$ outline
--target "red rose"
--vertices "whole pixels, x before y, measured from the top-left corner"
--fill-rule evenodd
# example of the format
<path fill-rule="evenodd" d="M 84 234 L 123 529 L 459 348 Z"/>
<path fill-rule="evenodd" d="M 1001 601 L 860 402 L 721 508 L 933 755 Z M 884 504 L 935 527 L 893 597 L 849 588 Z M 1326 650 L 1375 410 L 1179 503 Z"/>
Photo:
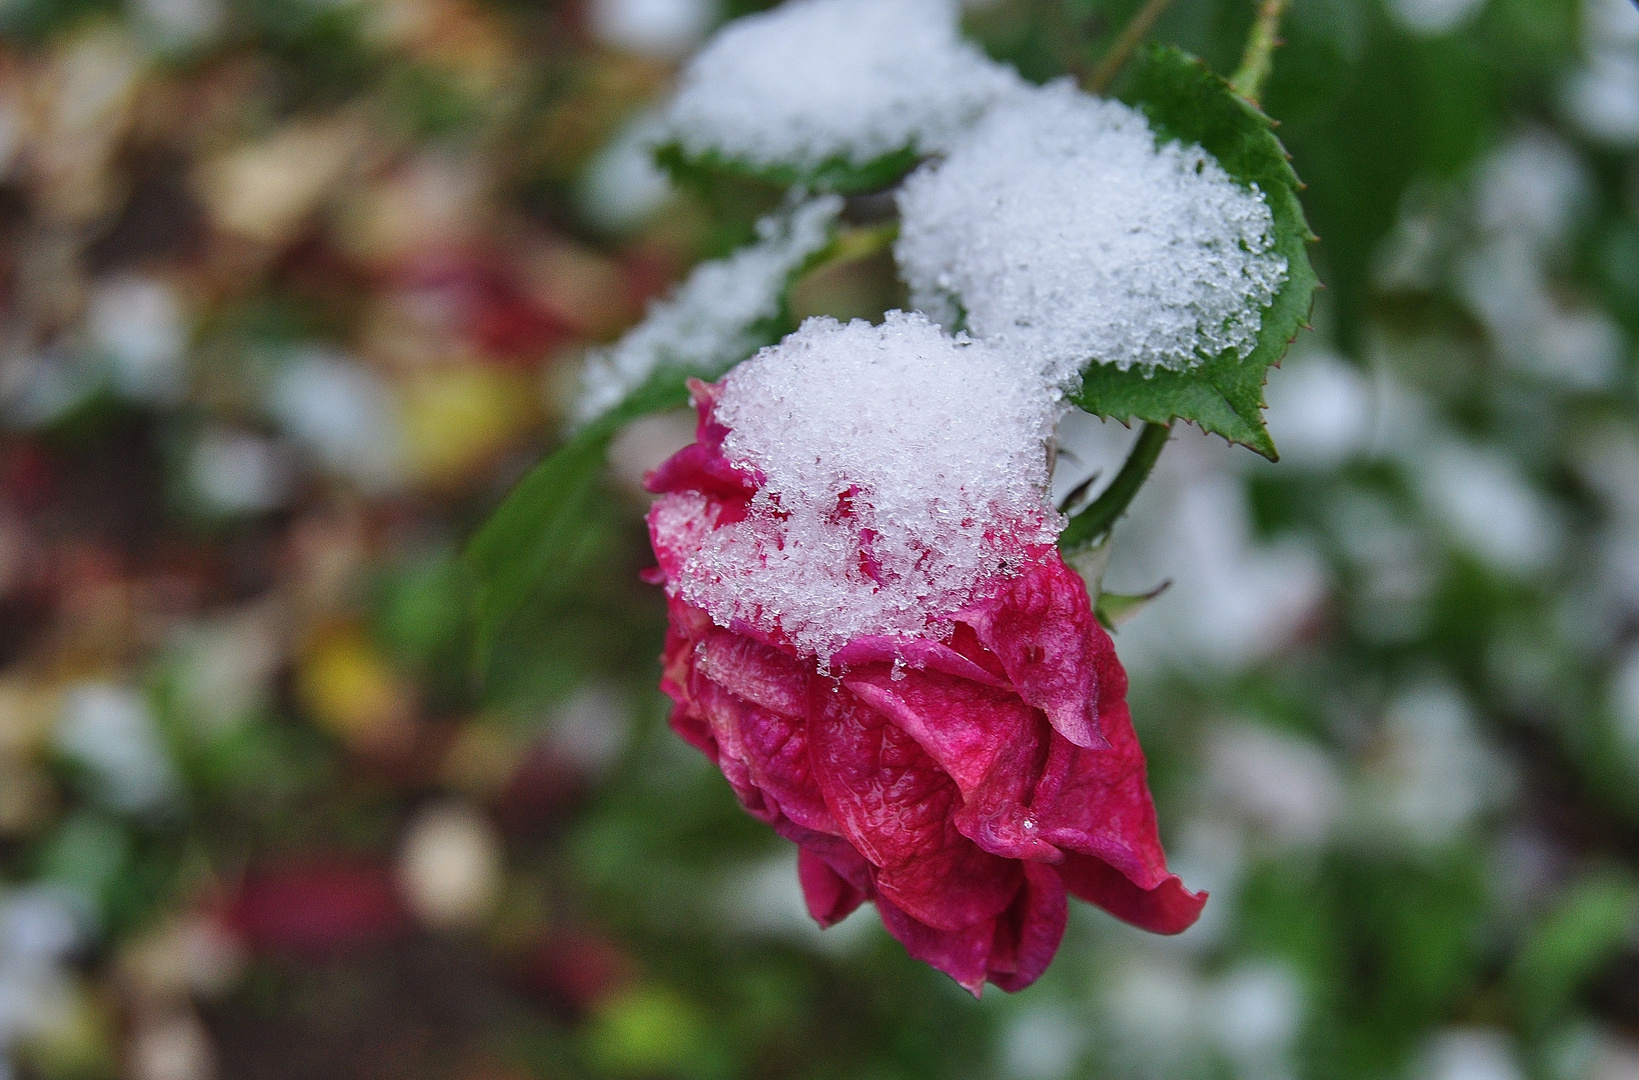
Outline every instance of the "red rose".
<path fill-rule="evenodd" d="M 1084 583 L 1050 544 L 1030 544 L 1018 566 L 983 583 L 967 607 L 938 615 L 955 629 L 939 638 L 857 637 L 822 665 L 774 632 L 738 623 L 725 628 L 679 595 L 678 582 L 703 535 L 742 519 L 758 489 L 758 476 L 734 466 L 721 449 L 729 430 L 715 419 L 716 389 L 696 384 L 698 439 L 650 474 L 648 488 L 661 496 L 647 519 L 659 567 L 653 579 L 668 586 L 670 623 L 663 660 L 662 688 L 675 702 L 671 726 L 717 764 L 748 811 L 800 846 L 799 874 L 810 912 L 821 925 L 831 925 L 871 899 L 889 932 L 915 957 L 935 966 L 977 995 L 987 979 L 1009 992 L 1027 986 L 1043 973 L 1063 937 L 1067 891 L 1143 928 L 1170 935 L 1193 925 L 1207 897 L 1189 892 L 1166 870 L 1142 756 L 1125 702 L 1126 678 L 1108 634 L 1096 623 Z"/>

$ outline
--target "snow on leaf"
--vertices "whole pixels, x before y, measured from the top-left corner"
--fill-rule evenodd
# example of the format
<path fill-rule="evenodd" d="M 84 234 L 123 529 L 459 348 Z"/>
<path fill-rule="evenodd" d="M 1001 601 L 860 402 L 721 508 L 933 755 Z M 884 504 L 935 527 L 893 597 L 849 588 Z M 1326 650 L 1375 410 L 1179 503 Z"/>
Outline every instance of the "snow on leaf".
<path fill-rule="evenodd" d="M 786 324 L 786 299 L 791 283 L 830 241 L 842 203 L 837 196 L 821 196 L 764 219 L 757 224 L 759 241 L 724 258 L 701 263 L 668 298 L 651 304 L 644 319 L 615 344 L 589 355 L 574 412 L 576 421 L 584 426 L 610 410 L 659 373 L 672 372 L 671 381 L 680 388 L 688 377 L 713 379 L 759 348 L 778 339 Z"/>
<path fill-rule="evenodd" d="M 1256 345 L 1260 313 L 1286 275 L 1286 261 L 1273 250 L 1271 212 L 1257 186 L 1239 184 L 1193 141 L 1158 138 L 1142 114 L 1126 105 L 1085 94 L 1066 79 L 999 102 L 942 163 L 930 164 L 908 178 L 898 198 L 904 221 L 896 251 L 916 305 L 952 325 L 961 311 L 968 331 L 1014 355 L 1022 369 L 1068 386 L 1087 363 L 1129 368 L 1187 370 L 1216 355 L 1246 356 Z"/>
<path fill-rule="evenodd" d="M 953 0 L 793 0 L 773 10 L 729 23 L 686 68 L 666 117 L 667 136 L 659 158 L 682 182 L 697 173 L 719 173 L 818 190 L 854 192 L 883 187 L 907 172 L 924 153 L 941 150 L 993 100 L 1022 86 L 1018 76 L 961 39 Z"/>
<path fill-rule="evenodd" d="M 1229 349 L 1191 370 L 1122 371 L 1108 366 L 1090 366 L 1070 400 L 1092 414 L 1125 421 L 1136 419 L 1164 423 L 1183 418 L 1272 459 L 1278 456 L 1262 419 L 1264 381 L 1269 367 L 1279 362 L 1297 331 L 1305 325 L 1318 281 L 1309 263 L 1306 247 L 1313 239 L 1298 198 L 1301 185 L 1267 117 L 1198 60 L 1174 48 L 1151 48 L 1144 53 L 1132 76 L 1130 96 L 1148 118 L 1158 138 L 1192 142 L 1211 153 L 1230 177 L 1261 192 L 1272 214 L 1274 251 L 1287 262 L 1287 277 L 1262 312 L 1254 348 L 1244 357 Z"/>

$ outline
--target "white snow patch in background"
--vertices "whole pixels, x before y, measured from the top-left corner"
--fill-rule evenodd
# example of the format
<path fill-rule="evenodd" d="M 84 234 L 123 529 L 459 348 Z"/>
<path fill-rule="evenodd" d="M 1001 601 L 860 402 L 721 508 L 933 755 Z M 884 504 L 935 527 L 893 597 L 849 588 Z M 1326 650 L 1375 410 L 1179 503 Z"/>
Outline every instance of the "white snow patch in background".
<path fill-rule="evenodd" d="M 820 954 L 840 956 L 853 952 L 881 932 L 878 920 L 855 912 L 836 925 L 822 930 L 809 914 L 797 871 L 797 848 L 789 845 L 766 859 L 736 865 L 725 872 L 716 887 L 706 892 L 720 902 L 724 925 L 746 935 L 789 940 Z"/>
<path fill-rule="evenodd" d="M 280 425 L 324 466 L 371 491 L 389 489 L 401 478 L 406 450 L 397 401 L 384 380 L 358 362 L 316 349 L 300 352 L 281 365 L 267 396 L 267 406 Z"/>
<path fill-rule="evenodd" d="M 224 514 L 238 514 L 264 512 L 282 505 L 290 489 L 292 478 L 290 463 L 274 441 L 246 432 L 223 427 L 213 427 L 206 430 L 194 445 L 187 459 L 187 476 L 194 491 L 212 511 Z"/>
<path fill-rule="evenodd" d="M 1363 767 L 1353 823 L 1366 837 L 1376 837 L 1395 845 L 1410 840 L 1430 848 L 1451 842 L 1471 825 L 1479 814 L 1507 798 L 1515 779 L 1496 751 L 1477 734 L 1470 704 L 1452 684 L 1432 679 L 1409 690 L 1391 703 L 1383 720 L 1381 741 Z"/>
<path fill-rule="evenodd" d="M 1129 672 L 1151 671 L 1163 666 L 1194 663 L 1235 670 L 1291 643 L 1330 589 L 1325 564 L 1309 536 L 1293 533 L 1269 541 L 1256 537 L 1242 469 L 1257 462 L 1247 451 L 1180 426 L 1124 522 L 1105 581 L 1113 592 L 1143 592 L 1169 579 L 1173 586 L 1119 632 L 1119 647 Z"/>
<path fill-rule="evenodd" d="M 1236 897 L 1247 872 L 1249 859 L 1246 830 L 1232 818 L 1212 808 L 1210 813 L 1186 822 L 1169 842 L 1169 868 L 1196 890 L 1206 892 L 1213 898 L 1194 925 L 1175 936 L 1144 939 L 1151 949 L 1206 955 L 1223 945 L 1235 927 Z"/>
<path fill-rule="evenodd" d="M 423 807 L 407 824 L 395 865 L 395 875 L 408 907 L 424 924 L 441 929 L 465 929 L 479 925 L 499 900 L 504 880 L 504 845 L 489 817 L 466 801 L 446 800 Z"/>
<path fill-rule="evenodd" d="M 595 683 L 581 687 L 553 711 L 547 722 L 546 738 L 555 751 L 586 774 L 599 776 L 613 766 L 627 745 L 632 725 L 630 704 L 615 687 Z"/>
<path fill-rule="evenodd" d="M 720 4 L 715 0 L 592 0 L 587 11 L 588 28 L 595 39 L 606 45 L 628 52 L 665 60 L 678 59 L 690 52 L 705 36 L 720 15 Z"/>
<path fill-rule="evenodd" d="M 83 765 L 92 775 L 98 796 L 117 810 L 140 813 L 158 810 L 172 803 L 180 789 L 180 779 L 162 740 L 154 717 L 143 697 L 131 688 L 108 683 L 87 682 L 67 693 L 53 738 L 59 752 Z"/>
<path fill-rule="evenodd" d="M 1288 273 L 1285 260 L 1273 251 L 1273 217 L 1261 192 L 1241 187 L 1201 148 L 1171 143 L 1158 147 L 1144 116 L 1120 103 L 1098 99 L 1062 82 L 1013 96 L 996 106 L 946 160 L 912 174 L 899 195 L 903 228 L 895 250 L 916 306 L 952 326 L 962 310 L 972 335 L 1000 344 L 1032 369 L 1042 369 L 1055 381 L 1068 381 L 1088 362 L 1186 369 L 1230 349 L 1243 358 L 1255 347 L 1262 312 Z"/>
<path fill-rule="evenodd" d="M 1164 1068 L 1188 1057 L 1201 1043 L 1209 990 L 1203 978 L 1189 966 L 1172 959 L 1154 956 L 1136 957 L 1111 973 L 1101 999 L 1123 1055 L 1138 1059 L 1151 1058 L 1150 1065 L 1156 1072 L 1171 1071 Z"/>
<path fill-rule="evenodd" d="M 69 1002 L 71 970 L 66 966 L 71 954 L 84 942 L 86 926 L 73 896 L 54 886 L 35 884 L 0 892 L 0 1076 L 6 1076 L 9 1051 L 17 1041 L 45 1031 L 61 1020 Z"/>
<path fill-rule="evenodd" d="M 208 44 L 219 35 L 226 21 L 227 12 L 221 0 L 136 0 L 132 5 L 139 30 L 162 52 L 186 51 Z"/>
<path fill-rule="evenodd" d="M 1583 7 L 1584 66 L 1570 74 L 1563 89 L 1563 104 L 1571 120 L 1592 138 L 1617 147 L 1629 147 L 1639 144 L 1639 11 L 1630 0 L 1585 0 Z"/>
<path fill-rule="evenodd" d="M 1390 14 L 1401 27 L 1416 36 L 1431 37 L 1451 32 L 1473 17 L 1484 4 L 1484 0 L 1388 0 L 1387 6 Z"/>
<path fill-rule="evenodd" d="M 1206 752 L 1206 778 L 1211 792 L 1237 816 L 1247 820 L 1280 845 L 1316 847 L 1326 839 L 1339 815 L 1345 797 L 1342 777 L 1326 752 L 1312 742 L 1257 725 L 1243 722 L 1222 726 L 1208 737 Z"/>
<path fill-rule="evenodd" d="M 1612 389 L 1621 376 L 1625 340 L 1620 327 L 1611 316 L 1597 308 L 1568 306 L 1553 295 L 1541 260 L 1519 238 L 1505 237 L 1493 240 L 1465 256 L 1455 268 L 1458 291 L 1487 330 L 1500 360 L 1511 370 L 1576 390 Z"/>
<path fill-rule="evenodd" d="M 1429 514 L 1444 525 L 1452 540 L 1497 571 L 1521 576 L 1539 573 L 1553 565 L 1563 547 L 1564 533 L 1559 516 L 1501 451 L 1447 439 L 1425 448 L 1423 467 L 1412 476 Z"/>
<path fill-rule="evenodd" d="M 1521 237 L 1539 251 L 1562 245 L 1593 201 L 1593 185 L 1577 152 L 1556 135 L 1543 129 L 1531 129 L 1517 135 L 1488 154 L 1478 167 L 1475 179 L 1475 222 L 1487 234 Z"/>
<path fill-rule="evenodd" d="M 583 216 L 593 225 L 617 233 L 630 231 L 644 224 L 672 197 L 673 187 L 668 176 L 656 163 L 653 156 L 656 137 L 660 129 L 658 113 L 644 113 L 621 128 L 610 142 L 594 156 L 582 174 L 577 191 L 577 203 Z"/>
<path fill-rule="evenodd" d="M 1319 469 L 1332 468 L 1367 449 L 1370 439 L 1373 414 L 1372 388 L 1366 376 L 1342 358 L 1329 353 L 1312 353 L 1289 358 L 1283 367 L 1271 373 L 1266 389 L 1266 423 L 1284 464 Z"/>
<path fill-rule="evenodd" d="M 193 734 L 210 740 L 234 729 L 273 700 L 274 681 L 285 659 L 283 625 L 274 606 L 251 606 L 189 627 L 177 640 L 174 647 L 176 705 L 194 729 Z"/>
<path fill-rule="evenodd" d="M 1609 705 L 1617 734 L 1627 749 L 1632 760 L 1639 761 L 1639 647 L 1628 652 L 1615 671 L 1611 682 L 1609 694 Z"/>
<path fill-rule="evenodd" d="M 730 430 L 723 449 L 732 462 L 765 480 L 745 519 L 684 540 L 682 530 L 696 531 L 702 507 L 684 498 L 673 503 L 674 521 L 662 503 L 656 531 L 678 530 L 683 546 L 699 545 L 677 583 L 680 593 L 725 626 L 736 618 L 766 631 L 781 630 L 803 651 L 825 659 L 860 634 L 941 637 L 950 627 L 939 621 L 970 601 L 976 585 L 1018 561 L 1028 545 L 1052 543 L 1061 521 L 1048 504 L 1045 443 L 1057 410 L 1050 387 L 1020 379 L 1009 361 L 989 346 L 948 337 L 922 315 L 891 312 L 882 326 L 812 318 L 796 333 L 735 369 L 725 380 L 717 416 Z"/>
<path fill-rule="evenodd" d="M 1525 1080 L 1526 1075 L 1514 1054 L 1509 1034 L 1500 1030 L 1452 1028 L 1438 1034 L 1426 1049 L 1413 1073 L 1415 1080 Z"/>
<path fill-rule="evenodd" d="M 1005 1075 L 1016 1080 L 1060 1080 L 1071 1075 L 1083 1050 L 1088 1033 L 1086 1020 L 1056 1005 L 1031 1003 L 1010 1021 L 1002 1036 L 1001 1053 Z"/>
<path fill-rule="evenodd" d="M 790 0 L 771 11 L 737 20 L 719 32 L 685 69 L 667 119 L 668 132 L 693 156 L 711 152 L 758 166 L 787 165 L 809 168 L 840 158 L 858 166 L 911 146 L 926 151 L 945 149 L 955 132 L 973 120 L 989 103 L 1023 84 L 1012 70 L 990 60 L 958 34 L 956 6 L 948 0 Z"/>
<path fill-rule="evenodd" d="M 1304 1014 L 1305 992 L 1296 974 L 1287 963 L 1276 961 L 1243 961 L 1217 979 L 1209 999 L 1208 1025 L 1211 1041 L 1241 1067 L 1242 1077 L 1275 1078 L 1291 1074 L 1287 1059 L 1300 1030 Z"/>
<path fill-rule="evenodd" d="M 639 418 L 624 426 L 610 443 L 608 461 L 613 475 L 633 492 L 643 492 L 646 477 L 674 454 L 696 440 L 697 414 L 691 408 L 672 410 Z"/>
<path fill-rule="evenodd" d="M 1099 482 L 1106 483 L 1116 475 L 1138 437 L 1138 428 L 1094 416 L 1072 408 L 1060 418 L 1055 434 L 1057 456 L 1052 479 L 1052 501 L 1058 507 L 1079 486 L 1090 479 L 1096 480 L 1087 492 L 1088 497 L 1096 497 Z"/>
<path fill-rule="evenodd" d="M 808 201 L 787 212 L 764 219 L 758 225 L 759 241 L 723 259 L 702 263 L 665 299 L 651 303 L 644 319 L 611 347 L 593 352 L 587 360 L 574 413 L 577 423 L 590 423 L 644 384 L 655 371 L 671 368 L 700 371 L 723 367 L 747 353 L 757 344 L 754 326 L 779 314 L 783 292 L 792 274 L 830 241 L 831 227 L 843 205 L 839 198 L 828 196 Z"/>
<path fill-rule="evenodd" d="M 1567 108 L 1572 118 L 1585 133 L 1601 141 L 1620 147 L 1629 147 L 1639 142 L 1639 55 L 1614 51 L 1601 51 L 1590 57 L 1585 66 L 1571 75 L 1565 90 Z"/>
<path fill-rule="evenodd" d="M 185 392 L 184 354 L 187 346 L 187 323 L 173 287 L 163 280 L 148 277 L 124 276 L 99 283 L 91 293 L 86 319 L 91 346 L 108 361 L 116 389 L 131 400 L 174 404 Z"/>

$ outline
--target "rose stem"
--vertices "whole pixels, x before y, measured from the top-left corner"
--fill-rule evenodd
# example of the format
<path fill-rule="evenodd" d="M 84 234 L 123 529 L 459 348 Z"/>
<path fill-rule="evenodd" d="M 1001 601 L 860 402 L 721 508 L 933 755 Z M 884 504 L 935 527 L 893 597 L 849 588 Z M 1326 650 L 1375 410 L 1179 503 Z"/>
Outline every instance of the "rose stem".
<path fill-rule="evenodd" d="M 1092 93 L 1101 93 L 1108 88 L 1170 2 L 1170 0 L 1148 0 L 1144 5 L 1125 26 L 1117 40 L 1105 54 L 1093 72 L 1083 80 L 1083 88 Z"/>
<path fill-rule="evenodd" d="M 1272 67 L 1273 51 L 1281 42 L 1278 36 L 1279 25 L 1289 0 L 1263 0 L 1248 38 L 1240 67 L 1230 79 L 1232 88 L 1248 100 L 1256 103 Z"/>
<path fill-rule="evenodd" d="M 1124 513 L 1133 498 L 1146 480 L 1170 434 L 1170 426 L 1149 421 L 1143 427 L 1126 461 L 1115 478 L 1091 505 L 1071 519 L 1059 538 L 1059 548 L 1071 552 L 1091 546 L 1106 535 Z"/>

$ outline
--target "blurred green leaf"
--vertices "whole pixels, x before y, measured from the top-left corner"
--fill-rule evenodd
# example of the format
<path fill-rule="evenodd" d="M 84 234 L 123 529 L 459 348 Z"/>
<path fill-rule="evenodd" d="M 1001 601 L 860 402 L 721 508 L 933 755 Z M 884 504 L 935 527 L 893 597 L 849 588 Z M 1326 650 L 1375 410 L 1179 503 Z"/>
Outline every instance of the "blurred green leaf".
<path fill-rule="evenodd" d="M 705 1018 L 694 1004 L 669 989 L 651 986 L 634 988 L 611 997 L 601 1004 L 584 1033 L 588 1060 L 599 1073 L 615 1076 L 648 1076 L 663 1075 L 702 1079 L 729 1074 L 723 1056 L 723 1047 L 712 1039 Z"/>
<path fill-rule="evenodd" d="M 1199 144 L 1214 156 L 1232 177 L 1263 192 L 1273 215 L 1275 248 L 1288 262 L 1288 278 L 1264 312 L 1256 346 L 1244 360 L 1230 350 L 1187 371 L 1122 369 L 1096 363 L 1084 372 L 1081 388 L 1071 397 L 1075 404 L 1095 415 L 1126 421 L 1138 419 L 1164 424 L 1181 418 L 1274 460 L 1278 455 L 1262 420 L 1263 386 L 1268 368 L 1280 361 L 1298 330 L 1305 326 L 1318 282 L 1308 259 L 1307 246 L 1313 239 L 1297 197 L 1301 185 L 1267 117 L 1197 59 L 1177 49 L 1153 47 L 1143 52 L 1130 80 L 1127 96 L 1147 115 L 1158 139 Z"/>
<path fill-rule="evenodd" d="M 689 399 L 685 381 L 693 375 L 722 374 L 668 369 L 659 371 L 621 403 L 571 437 L 569 441 L 539 464 L 518 484 L 470 543 L 465 556 L 476 577 L 475 609 L 480 657 L 489 655 L 501 627 L 526 600 L 544 595 L 549 598 L 571 592 L 581 574 L 603 554 L 603 531 L 585 528 L 604 496 L 598 483 L 609 445 L 622 425 L 643 415 L 683 406 Z"/>
<path fill-rule="evenodd" d="M 1583 985 L 1639 927 L 1639 887 L 1626 877 L 1598 875 L 1572 885 L 1537 923 L 1520 948 L 1509 976 L 1515 1000 L 1526 1024 L 1539 1032 L 1570 1008 Z"/>
<path fill-rule="evenodd" d="M 1168 589 L 1172 585 L 1170 580 L 1143 594 L 1121 594 L 1100 592 L 1095 603 L 1095 614 L 1101 624 L 1108 630 L 1113 630 L 1135 617 L 1142 609 Z"/>

